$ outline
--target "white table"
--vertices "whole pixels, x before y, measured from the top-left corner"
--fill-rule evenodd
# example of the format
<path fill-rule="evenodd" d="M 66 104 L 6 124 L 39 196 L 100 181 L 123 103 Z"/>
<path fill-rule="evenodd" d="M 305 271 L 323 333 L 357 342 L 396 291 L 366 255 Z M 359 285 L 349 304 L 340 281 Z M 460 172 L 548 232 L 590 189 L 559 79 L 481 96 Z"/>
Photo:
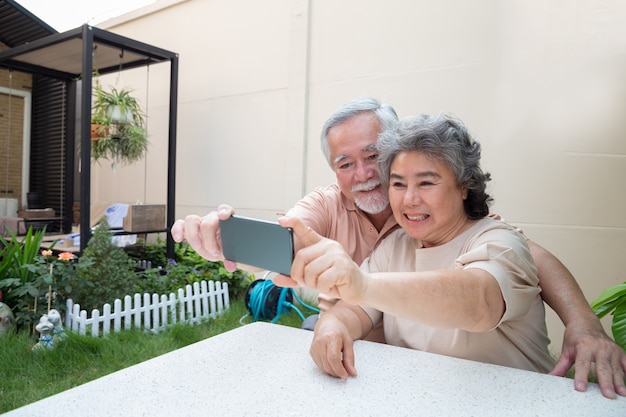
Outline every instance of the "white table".
<path fill-rule="evenodd" d="M 276 416 L 489 416 L 626 416 L 626 398 L 611 400 L 602 397 L 597 385 L 591 384 L 587 392 L 581 393 L 573 390 L 573 380 L 368 342 L 357 341 L 355 348 L 358 376 L 345 381 L 323 374 L 314 364 L 308 353 L 312 332 L 278 325 L 257 322 L 219 335 L 117 372 L 10 412 L 5 416 L 173 416 L 241 416 L 245 415 Z"/>

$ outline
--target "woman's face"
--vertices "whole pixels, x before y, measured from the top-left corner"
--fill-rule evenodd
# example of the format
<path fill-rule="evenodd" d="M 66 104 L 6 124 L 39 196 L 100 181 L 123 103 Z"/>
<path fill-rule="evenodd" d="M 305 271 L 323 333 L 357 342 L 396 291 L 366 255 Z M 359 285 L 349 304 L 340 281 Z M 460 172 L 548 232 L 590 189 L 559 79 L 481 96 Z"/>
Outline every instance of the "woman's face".
<path fill-rule="evenodd" d="M 422 240 L 425 247 L 437 246 L 446 243 L 463 231 L 468 220 L 463 207 L 463 202 L 467 197 L 467 190 L 458 186 L 453 171 L 443 162 L 430 158 L 424 154 L 417 151 L 400 152 L 394 159 L 390 167 L 389 190 L 390 203 L 395 217 L 400 226 L 413 238 Z"/>

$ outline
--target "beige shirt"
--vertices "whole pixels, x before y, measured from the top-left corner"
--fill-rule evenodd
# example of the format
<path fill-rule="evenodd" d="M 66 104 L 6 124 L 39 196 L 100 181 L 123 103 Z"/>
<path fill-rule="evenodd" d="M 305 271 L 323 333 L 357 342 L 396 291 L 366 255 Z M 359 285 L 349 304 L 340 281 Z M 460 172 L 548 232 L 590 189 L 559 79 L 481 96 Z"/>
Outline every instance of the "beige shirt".
<path fill-rule="evenodd" d="M 549 343 L 545 321 L 545 311 L 538 284 L 537 271 L 524 237 L 504 223 L 485 218 L 446 244 L 430 248 L 423 248 L 420 241 L 411 238 L 402 230 L 395 231 L 377 247 L 371 257 L 363 263 L 362 268 L 374 272 L 396 272 L 480 268 L 491 274 L 498 281 L 506 306 L 505 312 L 497 327 L 487 332 L 475 333 L 461 330 L 430 327 L 413 321 L 386 314 L 374 309 L 363 307 L 375 324 L 383 319 L 386 340 L 389 344 L 462 358 L 547 373 L 555 365 L 547 347 Z"/>

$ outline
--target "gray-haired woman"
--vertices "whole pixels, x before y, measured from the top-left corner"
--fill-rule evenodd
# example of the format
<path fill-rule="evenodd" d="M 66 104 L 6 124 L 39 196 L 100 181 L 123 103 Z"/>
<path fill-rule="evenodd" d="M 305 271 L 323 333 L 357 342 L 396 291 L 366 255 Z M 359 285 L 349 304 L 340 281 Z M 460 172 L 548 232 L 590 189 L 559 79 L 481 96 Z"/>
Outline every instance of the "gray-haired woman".
<path fill-rule="evenodd" d="M 396 129 L 387 131 L 379 141 L 381 177 L 388 186 L 390 202 L 395 218 L 402 228 L 387 237 L 359 269 L 336 242 L 321 238 L 294 219 L 281 219 L 282 226 L 291 226 L 307 247 L 296 254 L 291 277 L 298 283 L 343 299 L 319 319 L 310 353 L 318 366 L 329 374 L 344 377 L 355 374 L 352 341 L 363 336 L 379 321 L 383 321 L 387 343 L 446 355 L 547 373 L 555 365 L 547 349 L 549 343 L 536 269 L 524 237 L 511 227 L 488 217 L 490 198 L 486 191 L 486 183 L 491 177 L 480 168 L 480 144 L 471 137 L 461 121 L 445 115 L 430 116 L 420 115 L 402 119 Z"/>

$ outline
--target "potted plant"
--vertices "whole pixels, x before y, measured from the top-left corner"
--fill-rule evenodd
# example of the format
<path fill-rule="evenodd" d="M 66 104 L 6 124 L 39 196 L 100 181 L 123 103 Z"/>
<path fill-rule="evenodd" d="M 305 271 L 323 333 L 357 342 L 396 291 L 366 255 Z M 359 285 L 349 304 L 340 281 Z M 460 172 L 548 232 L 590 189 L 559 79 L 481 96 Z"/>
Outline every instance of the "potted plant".
<path fill-rule="evenodd" d="M 108 120 L 105 118 L 98 116 L 92 115 L 91 122 L 91 137 L 92 141 L 96 141 L 105 138 L 108 134 L 109 129 L 107 124 Z"/>
<path fill-rule="evenodd" d="M 103 88 L 97 77 L 94 92 L 94 99 L 92 107 L 92 137 L 97 136 L 91 147 L 91 156 L 93 161 L 97 162 L 101 159 L 111 160 L 113 170 L 117 163 L 132 163 L 144 157 L 148 147 L 147 133 L 144 126 L 145 115 L 137 99 L 131 95 L 131 91 L 113 87 L 108 91 Z"/>
<path fill-rule="evenodd" d="M 101 85 L 97 71 L 93 75 L 95 82 L 94 92 L 93 94 L 94 100 L 92 105 L 91 126 L 91 139 L 96 141 L 105 137 L 108 135 L 109 118 L 107 116 L 107 97 Z"/>

